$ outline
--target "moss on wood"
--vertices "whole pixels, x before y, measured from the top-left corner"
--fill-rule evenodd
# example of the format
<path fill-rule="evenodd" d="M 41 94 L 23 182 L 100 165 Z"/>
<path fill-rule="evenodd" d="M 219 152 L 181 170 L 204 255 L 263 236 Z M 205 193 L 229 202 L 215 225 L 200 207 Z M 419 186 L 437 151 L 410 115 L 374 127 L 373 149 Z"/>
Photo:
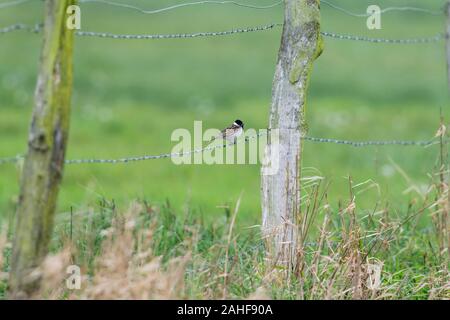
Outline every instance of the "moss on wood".
<path fill-rule="evenodd" d="M 10 278 L 10 291 L 13 298 L 27 298 L 38 288 L 40 278 L 38 274 L 30 272 L 40 264 L 47 253 L 48 245 L 52 232 L 55 208 L 64 166 L 64 161 L 69 129 L 70 109 L 73 73 L 72 68 L 73 31 L 66 28 L 66 10 L 69 5 L 75 4 L 77 0 L 46 0 L 45 19 L 43 46 L 40 59 L 40 69 L 36 86 L 35 101 L 28 140 L 28 150 L 23 166 L 21 178 L 21 186 L 14 238 Z"/>

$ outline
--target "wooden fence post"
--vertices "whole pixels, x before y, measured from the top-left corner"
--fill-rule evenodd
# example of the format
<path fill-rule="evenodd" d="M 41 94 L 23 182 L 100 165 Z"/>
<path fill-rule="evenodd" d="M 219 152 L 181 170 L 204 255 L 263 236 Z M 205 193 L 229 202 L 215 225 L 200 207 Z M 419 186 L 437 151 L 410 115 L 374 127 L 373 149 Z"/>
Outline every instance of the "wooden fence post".
<path fill-rule="evenodd" d="M 14 298 L 26 298 L 39 288 L 40 280 L 39 276 L 30 272 L 40 264 L 47 253 L 49 241 L 52 233 L 54 216 L 58 193 L 63 172 L 69 125 L 72 84 L 72 67 L 73 31 L 66 28 L 66 10 L 69 5 L 75 4 L 76 0 L 45 0 L 45 20 L 39 72 L 35 94 L 35 101 L 28 140 L 28 149 L 24 163 L 21 180 L 21 186 L 15 230 L 9 282 L 10 296 Z"/>
<path fill-rule="evenodd" d="M 268 241 L 268 253 L 276 265 L 285 267 L 290 270 L 296 265 L 297 219 L 300 203 L 299 176 L 301 153 L 301 141 L 300 136 L 306 132 L 306 126 L 304 117 L 307 91 L 313 63 L 323 50 L 323 44 L 320 32 L 320 0 L 285 0 L 284 17 L 284 25 L 273 84 L 269 129 L 273 133 L 278 132 L 278 143 L 268 141 L 265 152 L 265 158 L 261 173 L 261 192 L 263 233 Z M 274 165 L 274 156 L 278 162 L 276 171 L 266 170 L 268 166 Z"/>

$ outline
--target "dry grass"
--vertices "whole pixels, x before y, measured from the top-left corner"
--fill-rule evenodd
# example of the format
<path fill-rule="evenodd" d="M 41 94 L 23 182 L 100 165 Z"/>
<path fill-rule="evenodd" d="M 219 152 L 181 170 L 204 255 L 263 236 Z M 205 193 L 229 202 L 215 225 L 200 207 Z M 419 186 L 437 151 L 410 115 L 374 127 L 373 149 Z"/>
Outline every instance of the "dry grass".
<path fill-rule="evenodd" d="M 7 279 L 8 274 L 5 271 L 4 273 L 2 267 L 5 263 L 4 255 L 3 253 L 5 250 L 7 246 L 7 234 L 6 229 L 0 229 L 0 282 L 8 280 Z"/>
<path fill-rule="evenodd" d="M 290 273 L 265 258 L 265 247 L 258 228 L 240 229 L 234 224 L 238 215 L 239 200 L 234 207 L 226 209 L 234 214 L 225 220 L 206 226 L 189 212 L 183 217 L 174 214 L 169 205 L 158 208 L 143 202 L 134 204 L 121 214 L 112 203 L 103 202 L 99 211 L 92 209 L 76 213 L 73 219 L 60 221 L 52 245 L 52 252 L 33 275 L 42 279 L 41 289 L 31 298 L 38 299 L 309 299 L 450 299 L 450 288 L 448 242 L 448 220 L 449 192 L 447 174 L 442 178 L 442 166 L 437 175 L 430 175 L 430 188 L 410 203 L 404 215 L 393 214 L 388 205 L 367 210 L 359 209 L 355 194 L 357 189 L 365 186 L 355 186 L 349 177 L 349 197 L 347 203 L 340 203 L 335 209 L 327 200 L 328 186 L 320 178 L 308 179 L 304 186 L 300 219 L 295 223 L 298 233 L 295 268 Z M 80 290 L 71 290 L 66 287 L 68 265 L 77 265 L 81 268 L 82 281 Z M 10 250 L 5 231 L 0 236 L 0 253 Z M 0 263 L 7 272 L 8 254 L 0 255 Z M 6 273 L 3 274 L 3 292 L 6 293 Z M 69 224 L 74 228 L 73 236 L 69 234 Z"/>
<path fill-rule="evenodd" d="M 66 284 L 70 276 L 67 272 L 69 266 L 73 265 L 79 254 L 78 250 L 73 243 L 67 243 L 59 252 L 49 255 L 43 262 L 40 267 L 34 270 L 32 276 L 41 279 L 40 291 L 35 293 L 31 298 L 36 299 L 177 299 L 184 298 L 184 276 L 186 265 L 190 258 L 190 253 L 186 252 L 183 256 L 170 259 L 163 266 L 162 257 L 153 255 L 153 228 L 136 228 L 135 224 L 139 214 L 142 210 L 142 206 L 135 204 L 124 215 L 113 219 L 111 227 L 100 231 L 104 238 L 99 254 L 93 259 L 94 268 L 89 276 L 87 265 L 81 266 L 81 288 L 77 290 L 68 290 Z M 6 236 L 1 236 L 0 241 L 0 247 L 5 244 Z M 0 263 L 4 263 L 0 255 Z"/>
<path fill-rule="evenodd" d="M 87 286 L 79 293 L 70 296 L 70 298 L 95 299 L 179 299 L 184 297 L 184 275 L 186 264 L 190 258 L 189 251 L 180 257 L 170 259 L 163 268 L 162 263 L 162 257 L 155 256 L 152 249 L 153 229 L 136 230 L 135 223 L 138 214 L 141 210 L 140 206 L 135 206 L 121 219 L 115 219 L 112 229 L 107 231 L 107 238 L 103 244 L 101 253 L 95 260 L 95 268 L 94 273 Z"/>

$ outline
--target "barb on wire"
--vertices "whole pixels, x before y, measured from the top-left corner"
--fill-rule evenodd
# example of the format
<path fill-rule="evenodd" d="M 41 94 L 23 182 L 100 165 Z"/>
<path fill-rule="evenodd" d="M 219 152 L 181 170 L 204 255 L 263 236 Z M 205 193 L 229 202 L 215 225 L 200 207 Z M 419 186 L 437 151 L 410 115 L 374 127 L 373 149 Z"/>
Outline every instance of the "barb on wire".
<path fill-rule="evenodd" d="M 446 37 L 440 33 L 430 37 L 415 38 L 401 39 L 377 38 L 373 38 L 369 37 L 352 35 L 340 34 L 329 32 L 321 32 L 322 35 L 328 37 L 340 40 L 346 40 L 367 42 L 374 43 L 397 44 L 422 44 L 438 42 Z"/>
<path fill-rule="evenodd" d="M 381 10 L 380 13 L 384 13 L 396 11 L 403 11 L 418 12 L 439 16 L 437 15 L 442 15 L 444 14 L 444 10 L 432 10 L 424 8 L 415 7 L 409 6 L 405 6 L 403 7 L 388 7 Z M 321 0 L 321 2 L 330 7 L 351 16 L 358 17 L 368 17 L 372 14 L 364 13 L 355 13 L 337 5 L 325 0 Z"/>
<path fill-rule="evenodd" d="M 283 25 L 280 23 L 244 28 L 238 28 L 224 31 L 210 32 L 185 33 L 169 34 L 116 34 L 105 32 L 75 31 L 75 35 L 79 36 L 104 38 L 134 40 L 145 40 L 168 39 L 180 39 L 204 37 L 225 36 L 229 35 L 253 32 L 267 31 Z M 22 30 L 34 33 L 38 33 L 42 31 L 43 27 L 43 24 L 37 24 L 33 26 L 20 23 L 18 23 L 0 29 L 0 34 L 3 34 L 15 31 Z"/>
<path fill-rule="evenodd" d="M 205 148 L 194 149 L 188 152 L 172 153 L 168 153 L 156 155 L 148 155 L 131 157 L 127 157 L 115 159 L 73 159 L 64 161 L 67 164 L 114 164 L 135 162 L 168 158 L 183 157 L 189 155 L 195 154 L 222 148 L 226 148 L 235 145 L 233 142 L 228 144 L 223 144 L 205 147 Z M 424 141 L 399 140 L 381 141 L 358 141 L 342 140 L 330 138 L 321 138 L 305 136 L 300 138 L 308 142 L 346 145 L 356 147 L 387 146 L 406 146 L 428 147 L 439 143 L 439 141 L 435 139 Z M 0 164 L 15 163 L 25 158 L 22 154 L 15 157 L 5 158 L 0 158 Z M 267 134 L 265 131 L 253 136 L 249 136 L 245 138 L 244 142 L 247 143 L 251 140 Z M 449 141 L 445 141 L 446 144 Z"/>
<path fill-rule="evenodd" d="M 27 25 L 22 23 L 18 23 L 12 25 L 1 28 L 0 29 L 0 34 L 3 34 L 15 31 L 22 30 L 23 30 L 34 33 L 39 33 L 41 30 L 43 26 L 42 24 L 37 24 L 33 26 Z"/>
<path fill-rule="evenodd" d="M 148 155 L 135 157 L 131 157 L 115 159 L 83 159 L 67 160 L 65 164 L 81 164 L 104 163 L 116 164 L 119 163 L 125 163 L 141 161 L 150 160 L 169 158 L 182 157 L 207 151 L 211 151 L 217 149 L 230 147 L 235 145 L 235 143 L 231 143 L 227 144 L 222 144 L 218 145 L 210 146 L 203 148 L 195 149 L 187 152 L 173 153 L 169 153 L 157 155 Z M 245 143 L 262 135 L 266 135 L 266 132 L 251 136 L 245 138 Z"/>
<path fill-rule="evenodd" d="M 261 6 L 243 3 L 235 1 L 213 1 L 209 0 L 205 1 L 198 1 L 194 2 L 184 3 L 173 5 L 158 9 L 150 10 L 143 9 L 139 7 L 128 4 L 116 2 L 105 0 L 80 0 L 79 3 L 97 3 L 129 9 L 137 11 L 146 14 L 155 14 L 165 12 L 172 10 L 177 9 L 184 7 L 200 5 L 212 4 L 221 5 L 232 5 L 246 8 L 257 9 L 268 9 L 273 8 L 280 5 L 284 1 L 278 1 L 272 4 L 268 5 Z"/>
<path fill-rule="evenodd" d="M 15 157 L 4 158 L 0 158 L 0 165 L 4 164 L 13 163 L 11 164 L 16 163 L 25 157 L 21 156 L 23 155 L 19 155 Z"/>
<path fill-rule="evenodd" d="M 83 31 L 78 31 L 74 33 L 78 36 L 96 37 L 105 38 L 135 40 L 142 40 L 165 39 L 181 39 L 192 38 L 205 37 L 224 36 L 243 33 L 265 31 L 270 30 L 276 27 L 281 26 L 281 24 L 270 24 L 256 27 L 239 28 L 225 31 L 211 32 L 186 33 L 174 34 L 118 34 L 97 32 Z"/>
<path fill-rule="evenodd" d="M 169 158 L 182 157 L 193 154 L 200 153 L 217 149 L 224 148 L 235 145 L 234 143 L 228 143 L 230 144 L 225 144 L 210 146 L 203 148 L 195 149 L 187 152 L 175 153 L 170 153 L 155 155 L 146 155 L 142 156 L 130 157 L 115 159 L 74 159 L 65 161 L 66 164 L 83 164 L 106 163 L 114 164 L 121 163 L 125 163 L 141 161 L 150 160 Z M 19 155 L 15 157 L 5 158 L 0 158 L 0 165 L 8 163 L 15 163 L 19 161 L 24 159 L 24 155 Z M 265 132 L 252 136 L 245 137 L 245 143 L 260 136 L 268 134 Z"/>
<path fill-rule="evenodd" d="M 275 23 L 273 24 L 265 25 L 254 27 L 241 28 L 224 31 L 212 32 L 187 33 L 175 34 L 119 34 L 84 31 L 78 31 L 74 33 L 78 36 L 82 36 L 106 38 L 118 39 L 137 40 L 169 39 L 180 39 L 204 37 L 224 36 L 243 33 L 265 31 L 271 30 L 277 27 L 282 27 L 283 23 Z M 340 34 L 329 32 L 320 32 L 324 36 L 341 40 L 347 40 L 368 42 L 375 43 L 398 44 L 421 44 L 437 42 L 441 41 L 445 36 L 442 34 L 438 34 L 430 37 L 420 38 L 399 39 L 377 38 L 373 38 L 361 36 Z"/>
<path fill-rule="evenodd" d="M 427 147 L 436 144 L 438 140 L 434 139 L 423 141 L 401 140 L 376 141 L 360 141 L 342 140 L 330 138 L 321 138 L 305 136 L 301 138 L 306 141 L 318 143 L 331 143 L 336 144 L 347 145 L 355 147 L 383 146 L 410 146 Z"/>
<path fill-rule="evenodd" d="M 255 27 L 240 28 L 223 31 L 211 32 L 186 33 L 166 34 L 117 34 L 105 32 L 79 31 L 74 31 L 77 36 L 93 37 L 132 40 L 146 40 L 169 39 L 184 39 L 204 37 L 225 36 L 244 33 L 266 31 L 283 26 L 283 23 L 274 23 Z M 438 42 L 445 38 L 445 35 L 439 34 L 429 37 L 419 38 L 399 39 L 377 38 L 372 38 L 363 36 L 340 34 L 322 31 L 321 33 L 323 36 L 341 40 L 347 40 L 368 42 L 375 43 L 398 44 L 421 44 Z M 23 30 L 34 33 L 42 32 L 43 24 L 37 24 L 32 26 L 19 23 L 9 26 L 0 29 L 0 34 L 3 34 L 19 30 Z"/>

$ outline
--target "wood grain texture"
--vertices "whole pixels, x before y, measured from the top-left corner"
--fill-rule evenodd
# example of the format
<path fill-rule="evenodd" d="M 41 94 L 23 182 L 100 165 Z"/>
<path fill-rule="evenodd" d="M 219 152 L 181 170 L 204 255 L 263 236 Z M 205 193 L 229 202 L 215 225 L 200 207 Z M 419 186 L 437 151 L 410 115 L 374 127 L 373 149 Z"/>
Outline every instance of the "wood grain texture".
<path fill-rule="evenodd" d="M 262 167 L 261 180 L 261 191 L 263 232 L 268 240 L 268 250 L 275 264 L 291 268 L 295 266 L 295 253 L 297 234 L 296 222 L 300 204 L 300 194 L 299 177 L 301 158 L 301 134 L 306 133 L 307 127 L 304 121 L 307 91 L 313 63 L 323 51 L 323 44 L 320 32 L 320 2 L 316 0 L 285 0 L 285 14 L 283 31 L 273 84 L 269 129 L 279 134 L 278 145 L 268 141 L 265 152 L 265 160 Z M 277 157 L 278 169 L 274 174 L 267 174 L 267 167 L 274 163 L 273 156 Z"/>
<path fill-rule="evenodd" d="M 33 270 L 40 265 L 46 255 L 53 228 L 54 215 L 60 183 L 62 178 L 69 127 L 71 94 L 72 90 L 72 69 L 73 31 L 66 28 L 66 8 L 70 5 L 75 4 L 75 0 L 46 0 L 45 9 L 45 22 L 39 72 L 35 94 L 35 100 L 28 140 L 28 148 L 22 171 L 20 196 L 18 205 L 11 264 L 10 283 L 10 295 L 14 298 L 27 298 L 39 287 L 40 277 Z"/>

